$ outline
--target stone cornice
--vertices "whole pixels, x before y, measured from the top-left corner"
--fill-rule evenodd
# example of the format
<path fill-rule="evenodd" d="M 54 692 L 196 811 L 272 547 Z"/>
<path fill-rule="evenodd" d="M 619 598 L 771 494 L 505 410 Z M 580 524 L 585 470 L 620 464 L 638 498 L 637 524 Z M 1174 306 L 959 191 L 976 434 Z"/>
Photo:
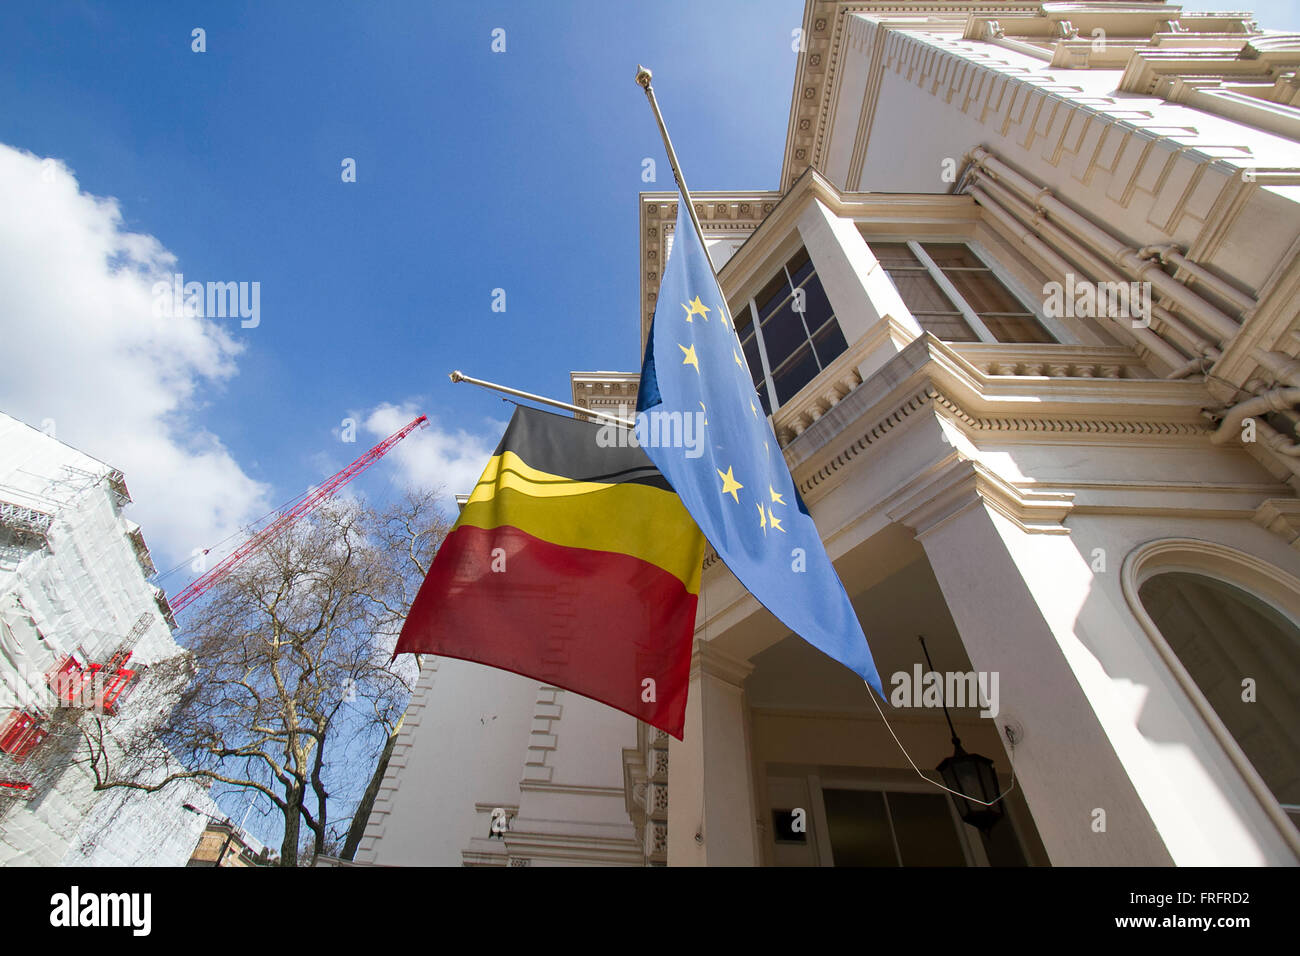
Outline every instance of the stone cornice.
<path fill-rule="evenodd" d="M 985 367 L 1035 368 L 1041 363 L 1043 372 L 1060 372 L 1060 376 L 991 374 L 965 357 L 957 346 L 942 342 L 927 333 L 911 343 L 862 384 L 843 396 L 843 378 L 823 373 L 793 402 L 778 411 L 775 422 L 778 439 L 784 439 L 787 461 L 795 468 L 869 412 L 877 421 L 860 439 L 864 448 L 921 404 L 936 402 L 969 429 L 990 432 L 1025 432 L 1070 434 L 1072 440 L 1088 436 L 1125 435 L 1172 435 L 1198 439 L 1211 429 L 1200 413 L 1208 397 L 1202 384 L 1188 381 L 1069 375 L 1081 356 L 1110 358 L 1097 367 L 1125 368 L 1125 349 L 1008 345 L 1005 359 L 997 358 L 997 346 L 981 347 L 978 358 Z M 805 409 L 826 392 L 815 417 Z M 1041 359 L 1026 366 L 1024 356 L 1041 350 Z M 849 350 L 856 357 L 861 343 Z"/>
<path fill-rule="evenodd" d="M 808 0 L 802 28 L 805 46 L 798 56 L 780 182 L 786 190 L 810 167 L 824 168 L 828 136 L 835 120 L 845 60 L 852 45 L 862 41 L 854 26 L 856 13 L 869 16 L 887 29 L 918 29 L 974 38 L 984 37 L 985 24 L 995 21 L 1020 37 L 1057 40 L 1052 66 L 1122 66 L 1109 51 L 1095 59 L 1090 55 L 1091 31 L 1098 28 L 1126 54 L 1137 45 L 1156 44 L 1171 28 L 1186 32 L 1241 38 L 1256 37 L 1260 29 L 1248 13 L 1184 14 L 1179 5 L 1159 3 L 942 3 L 854 2 L 850 0 Z M 869 126 L 879 85 L 869 80 L 861 114 Z M 865 153 L 865 131 L 858 129 L 854 156 Z M 1088 38 L 1087 47 L 1074 42 L 1072 37 Z M 861 173 L 860 162 L 850 168 L 850 175 Z"/>
<path fill-rule="evenodd" d="M 573 405 L 588 409 L 617 412 L 620 407 L 634 408 L 639 384 L 639 372 L 596 371 L 592 372 L 572 371 L 570 376 Z"/>
<path fill-rule="evenodd" d="M 1219 80 L 1273 82 L 1285 72 L 1293 71 L 1300 62 L 1300 38 L 1292 34 L 1262 38 L 1257 37 L 1251 42 L 1245 42 L 1239 50 L 1171 49 L 1160 47 L 1134 50 L 1117 87 L 1121 91 L 1143 96 L 1166 95 L 1161 85 L 1172 78 L 1204 77 Z"/>
<path fill-rule="evenodd" d="M 943 464 L 884 503 L 884 511 L 893 520 L 911 529 L 920 538 L 973 507 L 986 503 L 1028 533 L 1069 534 L 1062 522 L 1072 508 L 1073 494 L 1060 492 L 1042 492 L 1018 488 L 978 462 L 962 458 L 954 453 Z"/>
<path fill-rule="evenodd" d="M 692 681 L 704 674 L 715 677 L 727 683 L 740 686 L 755 667 L 751 662 L 739 660 L 721 651 L 707 641 L 696 639 L 693 646 L 690 671 Z"/>
<path fill-rule="evenodd" d="M 849 0 L 808 0 L 803 23 L 804 48 L 798 56 L 780 184 L 785 190 L 795 183 L 809 166 L 820 167 L 837 97 L 845 46 L 853 15 L 861 13 L 884 19 L 917 24 L 923 18 L 927 29 L 939 29 L 942 24 L 950 32 L 960 34 L 969 16 L 973 14 L 1033 16 L 1039 12 L 1040 4 L 959 2 L 921 2 L 910 4 L 891 2 L 853 2 Z"/>
<path fill-rule="evenodd" d="M 814 501 L 839 472 L 919 414 L 938 415 L 974 443 L 1021 441 L 1040 443 L 1064 442 L 1070 445 L 1167 442 L 1198 445 L 1207 441 L 1211 428 L 1199 413 L 1207 397 L 1202 384 L 1160 380 L 1090 379 L 990 376 L 967 361 L 952 348 L 927 334 L 904 349 L 863 384 L 859 385 L 805 426 L 785 445 L 785 456 L 804 498 Z M 1027 527 L 1037 522 L 1039 499 L 1027 498 L 1014 504 L 1004 491 L 1005 482 L 988 473 L 973 488 L 1000 496 L 1008 514 Z M 782 419 L 783 409 L 777 419 L 778 435 L 790 435 L 789 423 Z"/>

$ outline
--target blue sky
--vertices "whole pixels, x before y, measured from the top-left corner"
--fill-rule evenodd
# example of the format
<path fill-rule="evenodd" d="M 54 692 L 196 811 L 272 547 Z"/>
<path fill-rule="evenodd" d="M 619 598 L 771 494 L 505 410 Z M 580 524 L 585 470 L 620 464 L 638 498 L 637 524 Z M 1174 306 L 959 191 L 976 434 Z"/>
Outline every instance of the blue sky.
<path fill-rule="evenodd" d="M 259 327 L 216 319 L 240 350 L 231 360 L 238 371 L 217 382 L 196 374 L 191 399 L 165 416 L 181 445 L 203 430 L 216 437 L 247 476 L 264 484 L 262 503 L 278 504 L 347 462 L 377 438 L 362 428 L 353 446 L 338 440 L 341 420 L 388 403 L 418 407 L 449 434 L 461 427 L 491 445 L 510 409 L 489 393 L 446 380 L 451 368 L 566 399 L 569 370 L 637 367 L 637 192 L 672 185 L 653 119 L 633 78 L 639 61 L 649 65 L 688 174 L 697 188 L 776 186 L 795 61 L 789 34 L 802 19 L 802 0 L 690 3 L 386 3 L 45 3 L 8 6 L 0 53 L 8 67 L 0 78 L 0 142 L 65 164 L 83 192 L 118 200 L 124 230 L 156 237 L 188 280 L 260 282 Z M 57 436 L 120 465 L 73 409 L 62 408 Z M 144 530 L 162 563 L 186 556 L 186 541 L 146 522 Z M 46 415 L 31 399 L 12 413 L 35 425 Z M 640 180 L 646 155 L 660 163 L 657 185 Z M 344 157 L 357 161 L 357 183 L 340 181 Z M 191 51 L 192 28 L 206 30 L 206 53 Z M 492 29 L 505 29 L 506 52 L 492 53 Z M 506 290 L 506 313 L 490 309 L 495 288 Z M 364 481 L 377 494 L 392 486 L 377 473 Z M 148 485 L 144 475 L 127 472 L 133 490 Z"/>
<path fill-rule="evenodd" d="M 655 85 L 690 182 L 696 189 L 776 187 L 795 63 L 790 34 L 802 21 L 803 0 L 459 3 L 408 2 L 106 3 L 52 2 L 7 4 L 0 42 L 0 143 L 26 153 L 6 153 L 2 174 L 32 181 L 50 156 L 63 193 L 31 205 L 33 221 L 68 215 L 77 227 L 48 239 L 58 251 L 100 238 L 144 273 L 182 272 L 187 280 L 260 282 L 260 325 L 246 330 L 229 318 L 142 335 L 139 289 L 124 294 L 111 275 L 83 278 L 76 263 L 46 254 L 48 303 L 10 303 L 4 319 L 35 355 L 52 343 L 80 345 L 0 387 L 0 407 L 32 424 L 55 420 L 60 438 L 125 469 L 159 566 L 169 566 L 336 470 L 419 410 L 436 424 L 361 480 L 361 487 L 382 498 L 399 478 L 443 479 L 453 492 L 472 482 L 510 410 L 489 392 L 447 382 L 451 368 L 565 399 L 569 370 L 637 368 L 637 192 L 673 188 L 655 125 L 633 76 L 638 62 L 655 69 Z M 1294 3 L 1255 4 L 1265 27 L 1297 28 Z M 355 445 L 340 441 L 340 423 L 349 416 L 360 422 Z M 357 183 L 340 181 L 343 158 L 356 159 Z M 658 162 L 658 183 L 642 182 L 642 159 Z M 193 28 L 206 30 L 206 53 L 191 51 Z M 506 313 L 490 309 L 495 288 L 506 290 Z M 491 51 L 493 29 L 505 29 L 506 52 Z M 92 204 L 84 195 L 116 198 L 115 210 Z M 25 232 L 8 249 L 19 254 L 30 244 Z"/>

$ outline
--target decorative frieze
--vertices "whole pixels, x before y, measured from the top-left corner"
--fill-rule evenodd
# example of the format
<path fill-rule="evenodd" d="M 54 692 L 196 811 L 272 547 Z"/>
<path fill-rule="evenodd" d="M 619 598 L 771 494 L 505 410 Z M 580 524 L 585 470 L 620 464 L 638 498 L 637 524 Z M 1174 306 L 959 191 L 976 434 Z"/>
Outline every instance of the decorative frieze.
<path fill-rule="evenodd" d="M 678 210 L 672 193 L 642 193 L 641 198 L 641 288 L 642 344 L 646 339 L 656 305 L 663 263 L 667 262 Z M 761 191 L 748 193 L 698 192 L 694 194 L 697 214 L 706 237 L 710 241 L 721 239 L 737 244 L 742 243 L 774 209 L 781 196 L 780 192 Z"/>
<path fill-rule="evenodd" d="M 667 865 L 668 754 L 669 740 L 667 733 L 638 721 L 637 728 L 637 747 L 623 750 L 625 803 L 634 828 L 636 838 L 641 844 L 645 863 L 652 866 Z"/>

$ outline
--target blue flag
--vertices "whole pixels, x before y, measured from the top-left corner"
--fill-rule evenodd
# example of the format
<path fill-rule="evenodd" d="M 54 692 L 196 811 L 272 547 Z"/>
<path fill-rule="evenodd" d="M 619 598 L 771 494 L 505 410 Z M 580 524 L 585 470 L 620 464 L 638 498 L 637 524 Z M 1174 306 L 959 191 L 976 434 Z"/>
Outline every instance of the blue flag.
<path fill-rule="evenodd" d="M 771 427 L 759 403 L 727 305 L 714 277 L 708 257 L 684 200 L 679 202 L 674 242 L 661 283 L 641 374 L 637 406 L 636 440 L 667 479 L 722 560 L 752 595 L 795 633 L 863 678 L 883 698 L 881 683 L 860 624 L 792 478 Z"/>

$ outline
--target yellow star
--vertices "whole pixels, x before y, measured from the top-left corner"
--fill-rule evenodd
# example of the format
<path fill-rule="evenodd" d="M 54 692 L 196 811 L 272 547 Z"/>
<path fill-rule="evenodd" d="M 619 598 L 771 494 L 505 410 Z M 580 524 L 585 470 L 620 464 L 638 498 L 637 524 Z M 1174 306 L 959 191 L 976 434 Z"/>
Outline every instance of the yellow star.
<path fill-rule="evenodd" d="M 785 534 L 785 530 L 781 525 L 780 520 L 772 511 L 770 507 L 768 509 L 768 516 L 770 521 L 770 525 L 773 530 L 778 530 Z M 763 508 L 760 504 L 760 510 Z"/>
<path fill-rule="evenodd" d="M 692 316 L 697 314 L 702 316 L 707 323 L 708 319 L 707 313 L 711 310 L 703 305 L 697 295 L 690 304 L 682 303 L 681 305 L 686 311 L 686 321 L 692 324 Z"/>
<path fill-rule="evenodd" d="M 738 496 L 737 491 L 744 487 L 734 478 L 733 469 L 730 465 L 725 473 L 720 470 L 716 469 L 718 474 L 723 480 L 722 494 L 730 493 L 735 501 L 738 503 Z"/>
<path fill-rule="evenodd" d="M 769 485 L 770 496 L 773 503 L 779 503 L 784 505 L 785 503 L 781 494 L 777 493 L 771 485 Z"/>
<path fill-rule="evenodd" d="M 707 410 L 703 402 L 698 402 L 701 406 L 702 411 L 704 415 L 703 424 L 707 426 L 708 425 L 707 416 Z"/>
<path fill-rule="evenodd" d="M 750 404 L 751 410 L 756 418 L 758 415 L 757 409 L 752 398 L 751 397 Z"/>
<path fill-rule="evenodd" d="M 681 348 L 685 356 L 683 360 L 683 364 L 688 364 L 692 365 L 696 368 L 697 374 L 700 372 L 698 360 L 693 344 L 688 348 L 679 344 L 679 348 Z"/>
<path fill-rule="evenodd" d="M 737 365 L 740 366 L 743 370 L 745 366 L 738 352 L 733 348 L 733 356 L 735 360 Z"/>
<path fill-rule="evenodd" d="M 766 535 L 767 523 L 763 505 L 760 503 L 756 505 L 759 512 L 761 527 Z"/>

